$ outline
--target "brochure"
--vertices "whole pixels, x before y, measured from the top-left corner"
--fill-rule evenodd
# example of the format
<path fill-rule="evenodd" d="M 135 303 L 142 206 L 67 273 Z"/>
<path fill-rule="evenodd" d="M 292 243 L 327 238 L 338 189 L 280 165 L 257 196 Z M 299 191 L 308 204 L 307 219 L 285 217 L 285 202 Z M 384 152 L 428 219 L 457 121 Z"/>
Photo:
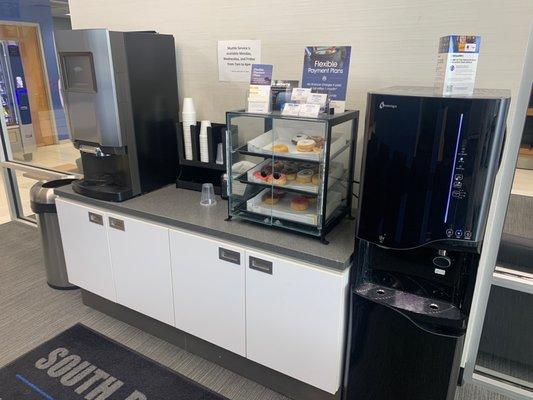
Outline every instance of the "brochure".
<path fill-rule="evenodd" d="M 259 113 L 267 113 L 270 111 L 271 93 L 271 89 L 273 66 L 268 64 L 253 64 L 251 71 L 250 84 L 248 102 L 248 112 Z"/>
<path fill-rule="evenodd" d="M 298 87 L 300 81 L 294 80 L 274 80 L 271 87 L 272 101 L 271 109 L 274 111 L 279 111 L 283 109 L 284 104 L 290 100 L 292 89 Z"/>
<path fill-rule="evenodd" d="M 481 38 L 481 36 L 451 35 L 440 38 L 435 81 L 435 90 L 438 94 L 445 95 L 471 95 L 474 90 Z"/>

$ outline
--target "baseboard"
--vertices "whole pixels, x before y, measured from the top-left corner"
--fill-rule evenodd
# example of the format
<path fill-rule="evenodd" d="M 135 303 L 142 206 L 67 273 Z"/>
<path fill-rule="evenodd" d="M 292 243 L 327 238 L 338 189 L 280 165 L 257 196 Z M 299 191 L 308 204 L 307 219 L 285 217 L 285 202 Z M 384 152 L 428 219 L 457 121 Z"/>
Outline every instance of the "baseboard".
<path fill-rule="evenodd" d="M 84 304 L 175 345 L 191 353 L 204 358 L 290 398 L 300 400 L 340 400 L 340 389 L 334 395 L 269 368 L 173 327 L 123 306 L 105 299 L 88 291 L 81 289 L 82 299 Z"/>

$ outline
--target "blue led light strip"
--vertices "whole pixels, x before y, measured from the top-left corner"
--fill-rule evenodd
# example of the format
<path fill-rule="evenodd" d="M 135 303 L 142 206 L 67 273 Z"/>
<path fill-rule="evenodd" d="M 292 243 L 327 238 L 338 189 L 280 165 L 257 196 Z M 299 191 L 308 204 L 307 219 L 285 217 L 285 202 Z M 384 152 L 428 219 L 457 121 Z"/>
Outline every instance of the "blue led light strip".
<path fill-rule="evenodd" d="M 37 386 L 35 385 L 31 382 L 26 379 L 26 378 L 19 374 L 17 374 L 16 377 L 17 379 L 33 390 L 47 400 L 56 400 L 51 396 L 49 395 Z"/>
<path fill-rule="evenodd" d="M 462 113 L 461 112 L 459 123 L 456 142 L 454 157 L 453 166 L 451 175 L 450 179 L 450 183 L 448 196 L 445 215 L 444 219 L 444 223 L 446 223 L 448 218 L 449 208 L 451 199 L 451 195 L 456 166 L 457 154 L 459 146 L 460 139 L 464 114 Z"/>

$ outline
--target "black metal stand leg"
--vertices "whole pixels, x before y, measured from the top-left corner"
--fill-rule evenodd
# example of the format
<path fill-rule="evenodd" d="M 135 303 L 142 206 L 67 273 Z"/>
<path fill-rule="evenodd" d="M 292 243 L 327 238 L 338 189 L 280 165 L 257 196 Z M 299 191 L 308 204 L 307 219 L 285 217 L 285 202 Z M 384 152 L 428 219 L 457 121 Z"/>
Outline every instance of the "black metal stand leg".
<path fill-rule="evenodd" d="M 225 220 L 226 221 L 231 221 L 232 220 L 232 216 L 228 216 Z"/>

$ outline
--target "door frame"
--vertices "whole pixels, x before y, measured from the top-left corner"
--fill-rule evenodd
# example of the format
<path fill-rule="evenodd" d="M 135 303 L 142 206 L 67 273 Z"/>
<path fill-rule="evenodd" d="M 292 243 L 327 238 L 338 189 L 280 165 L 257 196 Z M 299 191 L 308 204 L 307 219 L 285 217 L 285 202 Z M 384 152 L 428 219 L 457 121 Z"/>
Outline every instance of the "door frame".
<path fill-rule="evenodd" d="M 515 113 L 511 122 L 503 152 L 500 168 L 496 178 L 484 238 L 484 244 L 478 268 L 470 315 L 462 358 L 461 365 L 464 369 L 464 376 L 465 380 L 515 399 L 533 399 L 533 392 L 504 381 L 488 374 L 482 374 L 476 370 L 476 364 L 484 323 L 485 315 L 492 285 L 506 286 L 522 292 L 531 293 L 531 283 L 527 277 L 521 278 L 517 275 L 511 280 L 507 277 L 503 277 L 501 271 L 496 269 L 496 262 L 514 176 L 518 154 L 526 118 L 533 80 L 533 23 L 530 28 L 528 43 L 525 53 L 522 76 L 515 103 Z"/>

